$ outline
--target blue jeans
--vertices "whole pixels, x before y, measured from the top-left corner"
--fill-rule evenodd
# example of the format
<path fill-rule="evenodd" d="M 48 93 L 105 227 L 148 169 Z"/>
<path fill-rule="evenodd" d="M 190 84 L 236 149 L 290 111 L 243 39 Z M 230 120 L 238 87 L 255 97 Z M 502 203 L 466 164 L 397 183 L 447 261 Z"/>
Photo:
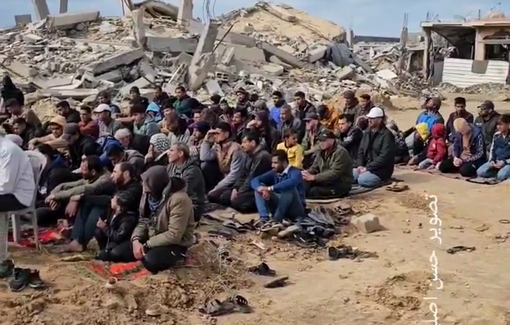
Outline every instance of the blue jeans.
<path fill-rule="evenodd" d="M 108 208 L 100 206 L 95 206 L 91 204 L 85 203 L 81 203 L 73 227 L 71 235 L 72 239 L 77 241 L 86 248 L 91 239 L 94 237 L 95 232 L 97 223 L 100 217 L 106 215 Z"/>
<path fill-rule="evenodd" d="M 379 186 L 382 182 L 382 180 L 376 175 L 368 171 L 363 172 L 365 173 L 360 174 L 356 168 L 354 169 L 353 170 L 353 175 L 355 182 L 356 182 L 362 187 L 371 188 Z"/>
<path fill-rule="evenodd" d="M 255 191 L 255 200 L 257 209 L 261 220 L 269 220 L 269 215 L 272 214 L 274 220 L 281 221 L 286 218 L 293 220 L 304 216 L 305 214 L 303 201 L 301 202 L 297 189 L 293 189 L 289 191 L 281 193 L 277 193 L 271 192 L 270 200 L 265 200 L 261 194 Z"/>
<path fill-rule="evenodd" d="M 510 178 L 510 165 L 506 165 L 502 168 L 498 170 L 498 169 L 491 167 L 491 162 L 487 162 L 480 166 L 477 170 L 477 174 L 479 177 L 486 178 L 496 177 L 498 180 L 503 181 L 509 178 Z"/>
<path fill-rule="evenodd" d="M 434 165 L 433 159 L 427 158 L 425 160 L 421 161 L 418 165 L 419 168 L 422 169 L 426 169 L 433 165 Z"/>

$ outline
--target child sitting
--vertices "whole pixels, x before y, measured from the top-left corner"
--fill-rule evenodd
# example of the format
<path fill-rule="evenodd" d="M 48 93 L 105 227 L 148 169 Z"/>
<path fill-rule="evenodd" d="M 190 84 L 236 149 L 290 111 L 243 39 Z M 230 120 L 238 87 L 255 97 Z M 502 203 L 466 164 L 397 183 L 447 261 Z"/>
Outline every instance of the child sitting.
<path fill-rule="evenodd" d="M 411 165 L 416 165 L 426 158 L 425 155 L 426 143 L 428 139 L 430 134 L 427 123 L 418 123 L 414 129 L 416 130 L 415 135 L 415 139 L 412 150 L 413 155 L 408 164 Z"/>
<path fill-rule="evenodd" d="M 133 198 L 125 192 L 118 192 L 111 200 L 111 206 L 112 212 L 110 217 L 105 221 L 100 218 L 97 223 L 97 227 L 95 233 L 95 237 L 99 245 L 100 251 L 96 257 L 96 259 L 104 261 L 121 262 L 120 257 L 121 255 L 116 252 L 116 248 L 121 244 L 129 241 L 138 221 L 137 214 L 134 212 L 129 212 L 128 209 L 130 202 Z"/>
<path fill-rule="evenodd" d="M 425 159 L 419 163 L 418 167 L 421 169 L 433 169 L 438 167 L 440 162 L 447 158 L 448 152 L 446 143 L 445 138 L 446 129 L 444 124 L 437 124 L 432 127 L 432 136 L 428 146 L 427 154 Z"/>
<path fill-rule="evenodd" d="M 292 129 L 287 129 L 284 134 L 284 142 L 277 144 L 277 150 L 282 150 L 286 152 L 290 165 L 301 169 L 303 163 L 304 151 L 302 147 L 298 142 L 298 136 L 296 131 Z"/>

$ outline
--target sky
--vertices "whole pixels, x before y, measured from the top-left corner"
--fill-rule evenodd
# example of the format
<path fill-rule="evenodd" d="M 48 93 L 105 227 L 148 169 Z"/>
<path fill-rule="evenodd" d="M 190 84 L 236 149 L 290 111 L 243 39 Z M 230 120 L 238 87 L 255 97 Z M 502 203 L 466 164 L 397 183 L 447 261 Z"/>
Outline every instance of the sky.
<path fill-rule="evenodd" d="M 420 31 L 420 22 L 426 20 L 428 12 L 430 19 L 445 21 L 454 20 L 455 15 L 470 18 L 477 18 L 480 9 L 484 16 L 494 7 L 505 12 L 510 18 L 510 1 L 502 0 L 372 0 L 284 0 L 284 3 L 305 11 L 315 16 L 332 21 L 346 28 L 352 28 L 355 35 L 398 37 L 403 26 L 405 13 L 408 13 L 408 28 L 411 33 Z M 121 0 L 68 0 L 68 11 L 99 10 L 102 16 L 116 16 L 122 14 Z M 33 21 L 35 18 L 32 0 L 0 0 L 0 26 L 5 27 L 10 27 L 14 25 L 14 15 L 31 13 Z M 243 7 L 252 6 L 257 1 L 249 0 L 210 0 L 211 11 L 214 3 L 214 14 L 219 15 Z M 205 0 L 194 0 L 194 17 L 203 17 L 202 8 Z M 47 0 L 48 5 L 51 13 L 58 13 L 59 0 Z M 179 0 L 165 0 L 169 3 L 178 4 Z M 142 1 L 132 0 L 136 3 Z"/>

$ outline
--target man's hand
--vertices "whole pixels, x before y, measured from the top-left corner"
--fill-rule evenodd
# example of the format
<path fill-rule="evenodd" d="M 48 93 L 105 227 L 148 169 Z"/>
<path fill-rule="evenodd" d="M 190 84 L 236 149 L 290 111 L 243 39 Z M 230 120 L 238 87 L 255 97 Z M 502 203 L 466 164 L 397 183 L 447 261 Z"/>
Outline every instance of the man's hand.
<path fill-rule="evenodd" d="M 100 218 L 99 218 L 97 223 L 96 226 L 101 229 L 104 230 L 107 226 L 107 224 Z"/>
<path fill-rule="evenodd" d="M 52 201 L 55 201 L 55 196 L 50 194 L 51 195 L 49 195 L 46 197 L 44 202 L 47 204 L 48 204 Z"/>
<path fill-rule="evenodd" d="M 359 174 L 361 174 L 365 172 L 366 172 L 366 168 L 362 166 L 361 166 L 357 168 Z"/>
<path fill-rule="evenodd" d="M 432 170 L 436 168 L 436 164 L 432 164 L 432 165 L 427 168 L 427 169 Z"/>
<path fill-rule="evenodd" d="M 132 242 L 133 248 L 133 253 L 134 257 L 138 260 L 140 260 L 143 258 L 144 254 L 144 249 L 142 244 L 137 240 L 136 240 Z"/>
<path fill-rule="evenodd" d="M 459 158 L 455 157 L 453 160 L 453 163 L 455 167 L 460 167 L 462 164 L 462 160 Z"/>
<path fill-rule="evenodd" d="M 305 181 L 309 181 L 310 182 L 315 181 L 315 175 L 313 175 L 306 171 L 302 171 L 302 176 Z"/>
<path fill-rule="evenodd" d="M 233 189 L 231 193 L 231 201 L 237 198 L 238 196 L 238 191 L 235 189 Z"/>
<path fill-rule="evenodd" d="M 262 196 L 265 200 L 269 200 L 271 196 L 271 192 L 268 190 L 263 190 L 262 192 Z"/>
<path fill-rule="evenodd" d="M 506 165 L 505 161 L 502 161 L 500 160 L 496 162 L 494 166 L 494 168 L 500 169 L 504 167 Z"/>
<path fill-rule="evenodd" d="M 81 200 L 82 196 L 80 195 L 73 195 L 75 196 L 71 196 L 70 201 L 79 202 Z"/>
<path fill-rule="evenodd" d="M 265 191 L 269 191 L 269 188 L 265 186 L 260 186 L 257 188 L 257 192 L 261 194 Z"/>
<path fill-rule="evenodd" d="M 79 205 L 79 202 L 77 201 L 70 201 L 66 207 L 65 212 L 69 217 L 75 217 L 77 213 Z"/>

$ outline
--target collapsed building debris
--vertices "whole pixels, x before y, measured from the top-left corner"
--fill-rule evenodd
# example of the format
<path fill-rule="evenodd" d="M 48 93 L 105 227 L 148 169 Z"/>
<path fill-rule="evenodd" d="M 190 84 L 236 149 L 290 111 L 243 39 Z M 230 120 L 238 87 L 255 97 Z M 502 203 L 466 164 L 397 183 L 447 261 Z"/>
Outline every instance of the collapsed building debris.
<path fill-rule="evenodd" d="M 138 86 L 149 98 L 155 85 L 160 85 L 171 94 L 178 85 L 184 84 L 201 100 L 205 100 L 213 93 L 230 96 L 239 86 L 268 98 L 275 89 L 284 89 L 290 98 L 298 90 L 304 91 L 312 100 L 321 101 L 340 95 L 347 89 L 396 95 L 401 87 L 395 66 L 381 64 L 381 60 L 396 62 L 400 55 L 395 47 L 367 57 L 361 52 L 353 51 L 347 42 L 346 32 L 342 27 L 288 6 L 261 2 L 250 8 L 241 9 L 203 23 L 192 18 L 192 0 L 182 0 L 180 7 L 154 0 L 147 0 L 134 5 L 127 4 L 129 15 L 121 18 L 102 18 L 99 11 L 51 14 L 45 12 L 44 3 L 40 13 L 40 21 L 26 23 L 25 27 L 3 31 L 0 35 L 0 69 L 9 74 L 27 92 L 35 92 L 33 98 L 54 97 L 64 99 L 89 100 L 101 90 L 108 90 L 117 95 L 117 102 L 127 96 L 131 87 Z"/>

